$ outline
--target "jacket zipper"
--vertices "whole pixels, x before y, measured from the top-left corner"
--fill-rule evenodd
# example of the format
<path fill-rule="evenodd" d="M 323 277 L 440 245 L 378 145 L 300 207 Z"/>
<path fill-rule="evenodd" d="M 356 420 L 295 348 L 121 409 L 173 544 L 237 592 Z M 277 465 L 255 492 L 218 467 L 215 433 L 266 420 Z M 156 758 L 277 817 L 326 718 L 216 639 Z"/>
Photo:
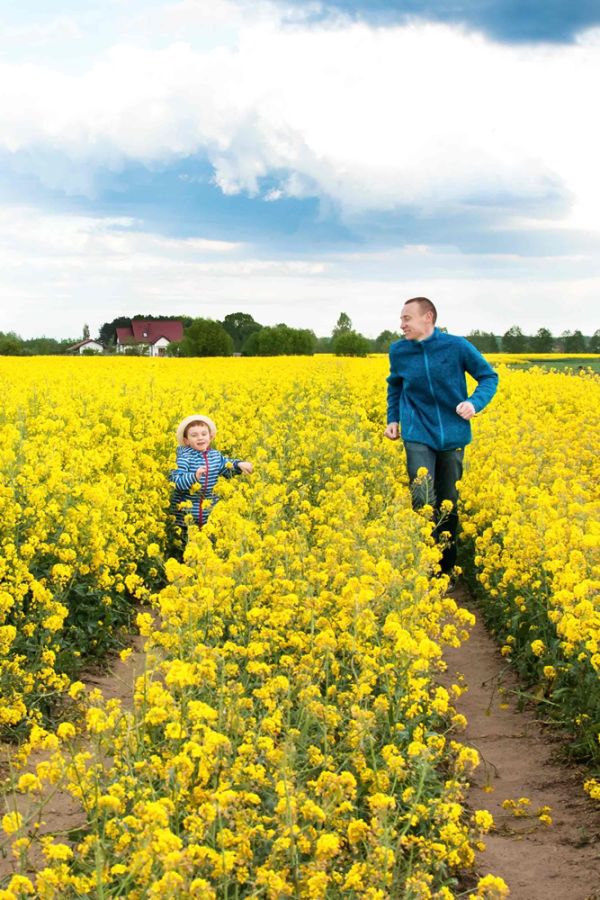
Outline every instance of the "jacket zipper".
<path fill-rule="evenodd" d="M 201 451 L 204 457 L 206 471 L 204 481 L 203 494 L 200 495 L 199 504 L 199 528 L 202 529 L 203 525 L 203 502 L 206 498 L 208 490 L 209 472 L 209 468 L 208 455 L 207 451 Z"/>
<path fill-rule="evenodd" d="M 429 386 L 432 397 L 435 407 L 437 415 L 441 441 L 441 448 L 443 448 L 445 444 L 445 436 L 439 405 L 433 389 L 426 347 L 421 344 L 423 352 L 425 368 Z"/>

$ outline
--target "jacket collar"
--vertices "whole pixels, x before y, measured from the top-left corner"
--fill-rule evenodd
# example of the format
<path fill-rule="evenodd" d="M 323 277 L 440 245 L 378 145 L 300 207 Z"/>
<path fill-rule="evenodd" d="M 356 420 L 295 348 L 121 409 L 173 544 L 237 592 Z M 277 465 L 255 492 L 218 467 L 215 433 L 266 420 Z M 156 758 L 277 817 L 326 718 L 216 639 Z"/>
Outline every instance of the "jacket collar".
<path fill-rule="evenodd" d="M 434 330 L 428 337 L 421 340 L 415 340 L 410 343 L 417 345 L 422 345 L 427 344 L 435 340 L 439 336 L 440 332 L 438 327 L 434 325 Z"/>

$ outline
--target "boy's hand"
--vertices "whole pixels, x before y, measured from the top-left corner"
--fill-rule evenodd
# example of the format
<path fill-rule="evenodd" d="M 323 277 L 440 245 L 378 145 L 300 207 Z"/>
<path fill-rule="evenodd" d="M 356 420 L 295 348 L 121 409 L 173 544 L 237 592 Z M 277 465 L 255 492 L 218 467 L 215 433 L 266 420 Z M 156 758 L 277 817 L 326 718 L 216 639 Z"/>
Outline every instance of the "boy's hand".
<path fill-rule="evenodd" d="M 238 462 L 238 467 L 241 472 L 249 474 L 253 472 L 253 463 L 246 461 Z"/>
<path fill-rule="evenodd" d="M 200 466 L 196 471 L 195 476 L 197 481 L 200 481 L 207 471 L 206 466 Z"/>
<path fill-rule="evenodd" d="M 391 440 L 398 440 L 399 436 L 399 423 L 394 422 L 388 424 L 384 432 L 384 436 Z"/>

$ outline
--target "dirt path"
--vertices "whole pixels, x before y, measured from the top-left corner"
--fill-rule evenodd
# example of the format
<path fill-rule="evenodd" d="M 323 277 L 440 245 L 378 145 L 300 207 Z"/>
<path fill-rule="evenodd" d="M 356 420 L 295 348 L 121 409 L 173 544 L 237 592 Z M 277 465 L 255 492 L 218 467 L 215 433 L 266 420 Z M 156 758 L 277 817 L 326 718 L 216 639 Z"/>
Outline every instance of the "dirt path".
<path fill-rule="evenodd" d="M 496 830 L 485 838 L 486 850 L 478 856 L 477 867 L 481 874 L 493 873 L 504 878 L 511 890 L 511 900 L 598 900 L 600 896 L 600 810 L 583 792 L 584 773 L 578 768 L 557 763 L 558 741 L 536 721 L 533 711 L 518 712 L 512 691 L 516 686 L 496 645 L 478 620 L 468 641 L 461 648 L 446 652 L 449 682 L 455 681 L 460 672 L 469 688 L 456 703 L 457 709 L 467 717 L 468 725 L 462 741 L 478 749 L 482 762 L 474 777 L 468 800 L 472 808 L 487 808 L 495 818 Z M 502 808 L 502 800 L 517 800 L 522 797 L 529 798 L 532 816 L 520 818 Z M 542 806 L 549 806 L 553 824 L 548 828 L 533 815 Z M 455 596 L 457 601 L 477 613 L 466 590 L 462 588 Z"/>

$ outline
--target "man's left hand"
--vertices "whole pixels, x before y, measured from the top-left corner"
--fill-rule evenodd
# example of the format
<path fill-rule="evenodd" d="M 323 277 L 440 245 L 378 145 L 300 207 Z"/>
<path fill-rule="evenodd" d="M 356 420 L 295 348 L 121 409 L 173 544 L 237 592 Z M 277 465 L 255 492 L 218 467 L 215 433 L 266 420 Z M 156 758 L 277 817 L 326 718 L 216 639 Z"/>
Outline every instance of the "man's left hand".
<path fill-rule="evenodd" d="M 469 401 L 463 401 L 456 407 L 456 411 L 459 416 L 466 420 L 469 420 L 475 416 L 476 412 L 473 404 Z"/>

